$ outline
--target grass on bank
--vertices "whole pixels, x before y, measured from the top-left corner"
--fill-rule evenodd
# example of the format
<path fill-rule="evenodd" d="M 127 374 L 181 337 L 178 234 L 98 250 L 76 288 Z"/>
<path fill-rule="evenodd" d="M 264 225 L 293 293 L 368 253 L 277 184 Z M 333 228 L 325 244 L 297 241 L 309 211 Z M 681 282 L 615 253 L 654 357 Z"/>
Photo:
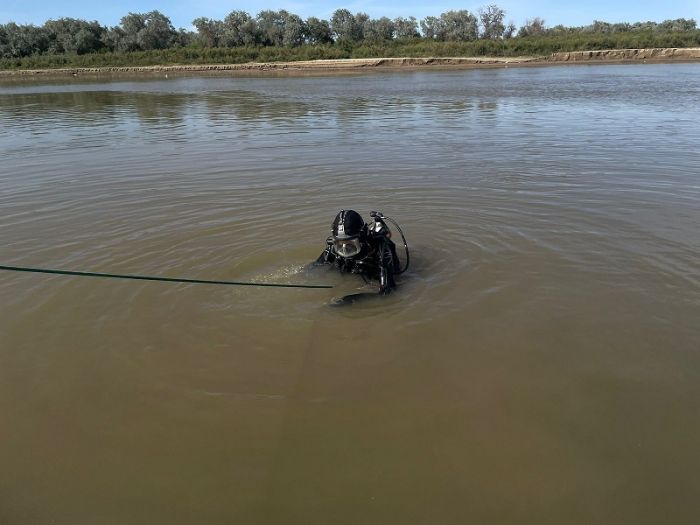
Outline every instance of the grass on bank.
<path fill-rule="evenodd" d="M 0 59 L 0 69 L 43 69 L 66 68 L 123 67 L 162 65 L 225 64 L 355 58 L 410 57 L 542 56 L 557 52 L 643 48 L 700 47 L 700 30 L 695 31 L 659 33 L 651 32 L 632 32 L 611 34 L 585 33 L 523 37 L 504 40 L 481 40 L 466 42 L 439 42 L 427 39 L 355 44 L 344 43 L 296 47 L 254 46 L 227 48 L 185 47 L 159 50 L 119 53 L 102 52 L 79 55 L 42 55 L 13 59 Z"/>

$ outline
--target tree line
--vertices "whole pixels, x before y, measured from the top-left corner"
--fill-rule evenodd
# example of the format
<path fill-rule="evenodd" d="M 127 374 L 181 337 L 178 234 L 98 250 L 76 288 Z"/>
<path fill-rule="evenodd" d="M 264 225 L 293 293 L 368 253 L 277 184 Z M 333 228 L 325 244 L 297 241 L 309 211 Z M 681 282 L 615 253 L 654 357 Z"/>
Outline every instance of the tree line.
<path fill-rule="evenodd" d="M 50 55 L 83 55 L 93 53 L 130 53 L 142 51 L 209 48 L 274 47 L 292 48 L 311 46 L 338 48 L 337 56 L 356 48 L 372 46 L 379 48 L 398 43 L 427 42 L 463 43 L 482 41 L 501 42 L 515 38 L 546 37 L 573 37 L 577 35 L 604 35 L 697 33 L 696 21 L 692 19 L 667 20 L 663 22 L 613 23 L 598 21 L 583 27 L 546 26 L 545 21 L 539 17 L 528 20 L 519 28 L 511 22 L 506 23 L 504 10 L 495 5 L 488 5 L 473 13 L 467 10 L 454 10 L 419 20 L 414 17 L 380 18 L 374 19 L 365 13 L 352 13 L 346 9 L 337 9 L 329 20 L 312 17 L 305 19 L 285 10 L 262 10 L 254 17 L 244 11 L 234 10 L 222 20 L 200 17 L 191 22 L 196 31 L 175 28 L 169 18 L 160 12 L 130 13 L 123 17 L 118 26 L 106 27 L 97 22 L 68 18 L 47 21 L 43 26 L 21 25 L 11 22 L 0 25 L 0 58 L 13 59 Z M 484 50 L 492 49 L 493 45 L 483 45 Z"/>

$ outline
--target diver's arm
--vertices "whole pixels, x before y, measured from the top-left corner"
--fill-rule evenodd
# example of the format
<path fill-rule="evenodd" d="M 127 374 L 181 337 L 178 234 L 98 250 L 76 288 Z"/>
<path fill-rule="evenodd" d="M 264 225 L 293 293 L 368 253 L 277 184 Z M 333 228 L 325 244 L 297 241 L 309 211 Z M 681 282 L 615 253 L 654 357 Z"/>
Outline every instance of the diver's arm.
<path fill-rule="evenodd" d="M 379 256 L 380 270 L 380 285 L 379 294 L 384 295 L 389 294 L 396 285 L 394 278 L 395 262 L 393 254 L 394 252 L 391 248 L 389 240 L 383 239 L 381 240 L 379 248 L 380 252 Z"/>
<path fill-rule="evenodd" d="M 333 244 L 333 238 L 329 236 L 326 242 L 326 248 L 313 264 L 318 265 L 330 264 L 335 261 L 336 257 L 332 250 Z"/>

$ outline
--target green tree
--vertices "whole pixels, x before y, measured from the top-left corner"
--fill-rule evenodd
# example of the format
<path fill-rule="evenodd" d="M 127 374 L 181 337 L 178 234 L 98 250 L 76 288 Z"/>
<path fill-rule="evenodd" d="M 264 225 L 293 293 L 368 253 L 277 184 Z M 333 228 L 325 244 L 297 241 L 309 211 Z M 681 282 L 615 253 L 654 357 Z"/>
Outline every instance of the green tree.
<path fill-rule="evenodd" d="M 269 46 L 283 46 L 286 18 L 288 13 L 285 11 L 262 10 L 256 17 L 257 26 L 259 30 L 262 43 Z"/>
<path fill-rule="evenodd" d="M 632 29 L 629 23 L 616 23 L 612 25 L 612 33 L 628 32 Z"/>
<path fill-rule="evenodd" d="M 306 42 L 313 45 L 333 42 L 330 24 L 327 20 L 321 20 L 315 17 L 309 17 L 305 23 L 305 28 Z"/>
<path fill-rule="evenodd" d="M 515 24 L 511 21 L 506 25 L 503 35 L 504 40 L 505 39 L 509 39 L 515 36 L 516 32 L 517 29 Z"/>
<path fill-rule="evenodd" d="M 0 24 L 0 57 L 5 58 L 9 58 L 9 52 L 6 56 L 6 50 L 8 49 L 9 39 L 7 30 L 5 24 Z"/>
<path fill-rule="evenodd" d="M 47 52 L 55 54 L 71 53 L 82 54 L 99 50 L 105 46 L 101 38 L 107 30 L 96 21 L 90 22 L 82 20 L 70 18 L 63 18 L 56 20 L 48 20 L 44 25 L 44 30 L 48 39 L 48 47 Z"/>
<path fill-rule="evenodd" d="M 20 58 L 43 53 L 48 49 L 49 41 L 48 37 L 44 28 L 37 27 L 33 25 L 19 25 L 13 22 L 4 25 L 0 35 L 0 45 L 3 47 L 1 53 L 4 58 Z"/>
<path fill-rule="evenodd" d="M 260 38 L 258 26 L 257 22 L 246 12 L 239 10 L 234 10 L 226 16 L 223 22 L 223 46 L 230 47 L 252 45 L 259 42 Z"/>
<path fill-rule="evenodd" d="M 178 48 L 187 47 L 194 43 L 196 39 L 196 35 L 191 31 L 189 31 L 181 27 L 176 33 L 173 44 L 173 48 L 174 47 Z"/>
<path fill-rule="evenodd" d="M 355 22 L 353 29 L 353 36 L 355 42 L 360 42 L 364 40 L 364 29 L 365 25 L 370 19 L 369 14 L 362 12 L 358 12 L 354 14 Z"/>
<path fill-rule="evenodd" d="M 394 37 L 395 27 L 393 21 L 386 17 L 383 17 L 379 19 L 369 19 L 364 22 L 363 32 L 364 40 L 371 43 L 391 41 Z"/>
<path fill-rule="evenodd" d="M 666 20 L 662 22 L 657 26 L 660 31 L 667 31 L 680 32 L 691 31 L 696 29 L 696 21 L 693 19 L 688 19 L 681 18 L 673 20 Z"/>
<path fill-rule="evenodd" d="M 654 22 L 647 21 L 649 22 L 637 22 L 633 24 L 631 30 L 636 32 L 641 31 L 652 31 L 656 29 L 657 24 Z"/>
<path fill-rule="evenodd" d="M 348 9 L 338 9 L 333 14 L 330 23 L 332 34 L 336 42 L 348 42 L 353 43 L 362 41 L 364 37 L 364 24 L 369 18 L 367 14 L 363 13 L 358 13 L 354 16 Z"/>
<path fill-rule="evenodd" d="M 140 48 L 144 50 L 155 49 L 165 49 L 171 47 L 177 35 L 177 34 L 169 18 L 156 10 L 146 14 L 144 18 L 145 27 L 138 33 L 138 43 Z"/>
<path fill-rule="evenodd" d="M 302 19 L 297 15 L 287 13 L 284 22 L 284 30 L 282 44 L 288 47 L 296 47 L 302 45 L 305 40 L 305 25 Z"/>
<path fill-rule="evenodd" d="M 494 5 L 489 5 L 479 9 L 479 16 L 482 27 L 482 37 L 486 39 L 499 39 L 503 37 L 505 30 L 504 22 L 505 11 Z"/>
<path fill-rule="evenodd" d="M 193 20 L 192 25 L 197 29 L 197 38 L 200 43 L 206 47 L 217 47 L 221 44 L 224 31 L 222 22 L 204 17 L 200 17 Z"/>
<path fill-rule="evenodd" d="M 418 23 L 415 17 L 412 16 L 408 18 L 396 17 L 393 22 L 395 30 L 395 35 L 396 39 L 408 39 L 421 37 L 418 31 Z"/>
<path fill-rule="evenodd" d="M 535 36 L 539 36 L 545 33 L 545 20 L 539 17 L 534 17 L 536 18 L 530 20 L 526 20 L 525 25 L 521 27 L 518 33 L 518 37 Z"/>
<path fill-rule="evenodd" d="M 110 28 L 106 30 L 101 39 L 104 45 L 109 51 L 113 52 L 117 52 L 121 51 L 121 46 L 123 41 L 125 37 L 125 33 L 119 26 L 115 26 Z"/>
<path fill-rule="evenodd" d="M 135 51 L 141 49 L 139 43 L 139 33 L 145 29 L 145 14 L 130 12 L 120 20 L 120 31 L 115 31 L 113 35 L 116 45 L 116 50 L 121 51 Z"/>
<path fill-rule="evenodd" d="M 428 16 L 420 22 L 420 23 L 424 38 L 442 41 L 446 40 L 446 27 L 444 19 L 441 17 Z"/>
<path fill-rule="evenodd" d="M 176 40 L 177 34 L 169 18 L 156 10 L 146 13 L 130 13 L 121 19 L 121 31 L 113 31 L 109 38 L 115 42 L 117 51 L 126 51 L 164 49 L 169 48 Z"/>
<path fill-rule="evenodd" d="M 590 31 L 595 33 L 599 33 L 606 34 L 612 32 L 612 24 L 602 21 L 594 20 L 590 27 Z"/>
<path fill-rule="evenodd" d="M 445 29 L 445 40 L 450 41 L 465 41 L 476 40 L 478 37 L 478 23 L 476 17 L 466 10 L 461 10 L 457 11 L 449 11 L 441 15 L 441 19 L 443 20 Z"/>

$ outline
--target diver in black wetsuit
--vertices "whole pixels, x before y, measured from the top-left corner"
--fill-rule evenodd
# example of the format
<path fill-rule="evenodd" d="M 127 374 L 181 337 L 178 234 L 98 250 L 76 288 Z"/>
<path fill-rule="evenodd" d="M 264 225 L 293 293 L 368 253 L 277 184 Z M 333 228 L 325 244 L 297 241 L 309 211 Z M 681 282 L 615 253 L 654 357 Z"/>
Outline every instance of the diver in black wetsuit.
<path fill-rule="evenodd" d="M 332 235 L 326 240 L 326 248 L 316 261 L 315 265 L 334 264 L 339 271 L 361 275 L 365 280 L 374 279 L 379 281 L 379 294 L 387 295 L 396 285 L 394 276 L 404 271 L 400 267 L 394 242 L 390 240 L 391 232 L 384 221 L 385 217 L 379 212 L 370 212 L 374 221 L 370 224 L 366 224 L 360 215 L 352 210 L 342 210 L 335 218 L 332 224 Z"/>

